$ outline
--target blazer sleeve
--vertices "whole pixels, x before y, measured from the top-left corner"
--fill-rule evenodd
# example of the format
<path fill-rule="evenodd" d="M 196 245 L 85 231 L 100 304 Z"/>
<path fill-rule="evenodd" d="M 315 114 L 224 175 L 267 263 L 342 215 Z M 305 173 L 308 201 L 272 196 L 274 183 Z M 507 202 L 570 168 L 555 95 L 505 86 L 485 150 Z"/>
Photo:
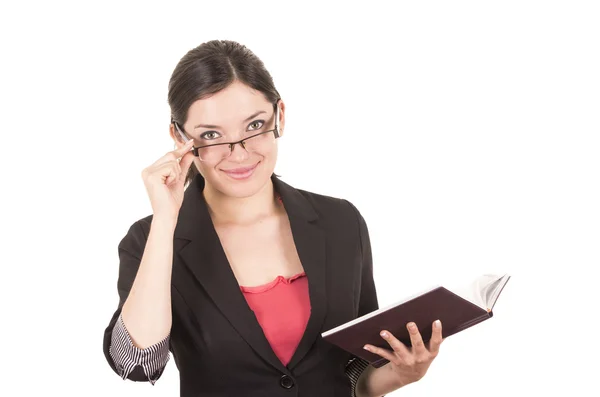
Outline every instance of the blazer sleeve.
<path fill-rule="evenodd" d="M 373 267 L 372 254 L 369 234 L 367 225 L 365 219 L 358 210 L 352 203 L 348 202 L 354 213 L 357 219 L 357 225 L 359 233 L 362 262 L 361 277 L 359 297 L 358 317 L 369 313 L 379 308 L 376 290 L 373 275 Z M 351 382 L 351 396 L 355 396 L 355 390 L 358 379 L 362 373 L 370 364 L 368 361 L 353 355 L 347 364 L 345 371 Z"/>
<path fill-rule="evenodd" d="M 169 357 L 169 335 L 162 341 L 145 349 L 140 349 L 134 346 L 121 318 L 121 312 L 137 274 L 149 232 L 150 224 L 144 219 L 134 223 L 129 229 L 118 245 L 119 267 L 117 286 L 119 298 L 118 306 L 104 332 L 103 343 L 103 349 L 107 362 L 114 372 L 124 379 L 129 379 L 135 381 L 147 381 L 154 384 L 162 374 Z"/>
<path fill-rule="evenodd" d="M 120 375 L 123 379 L 127 379 L 130 375 L 138 366 L 142 369 L 145 376 L 144 380 L 148 380 L 153 386 L 160 377 L 169 359 L 169 348 L 170 334 L 161 341 L 144 349 L 141 349 L 135 346 L 120 315 L 113 330 L 109 350 L 110 355 L 113 360 L 115 365 L 120 371 Z"/>

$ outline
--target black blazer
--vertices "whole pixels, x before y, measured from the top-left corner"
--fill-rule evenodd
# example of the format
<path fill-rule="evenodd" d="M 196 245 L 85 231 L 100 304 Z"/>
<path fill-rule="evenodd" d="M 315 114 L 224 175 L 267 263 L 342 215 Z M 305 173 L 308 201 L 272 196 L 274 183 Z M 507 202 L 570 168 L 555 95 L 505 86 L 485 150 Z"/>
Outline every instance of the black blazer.
<path fill-rule="evenodd" d="M 180 395 L 185 397 L 210 396 L 265 396 L 350 397 L 351 384 L 344 368 L 352 355 L 321 339 L 320 333 L 379 308 L 373 279 L 371 249 L 366 223 L 356 208 L 347 201 L 295 189 L 273 175 L 274 187 L 281 197 L 289 218 L 296 247 L 308 279 L 311 311 L 306 330 L 289 364 L 285 366 L 279 361 L 247 303 L 232 271 L 210 217 L 203 196 L 204 180 L 198 176 L 186 188 L 175 231 L 172 278 L 172 322 L 170 349 L 180 374 Z M 112 330 L 133 283 L 148 236 L 152 215 L 134 222 L 118 247 L 120 261 L 118 283 L 120 302 L 104 333 L 104 354 L 114 372 L 119 373 L 108 352 Z M 128 377 L 133 380 L 146 381 L 140 366 Z"/>

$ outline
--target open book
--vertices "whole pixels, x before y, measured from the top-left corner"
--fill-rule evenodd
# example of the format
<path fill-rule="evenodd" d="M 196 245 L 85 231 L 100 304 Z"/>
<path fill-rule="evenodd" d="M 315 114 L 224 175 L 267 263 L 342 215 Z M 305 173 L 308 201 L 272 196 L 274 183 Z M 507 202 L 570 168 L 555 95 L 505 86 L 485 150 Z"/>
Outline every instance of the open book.
<path fill-rule="evenodd" d="M 432 322 L 438 319 L 442 322 L 442 335 L 444 339 L 494 316 L 492 310 L 499 296 L 510 277 L 506 274 L 502 276 L 490 275 L 483 275 L 470 284 L 461 289 L 454 288 L 450 289 L 440 286 L 435 287 L 365 315 L 327 331 L 322 334 L 323 339 L 369 362 L 375 367 L 380 367 L 388 363 L 386 359 L 362 349 L 365 344 L 369 344 L 383 348 L 390 349 L 389 345 L 379 334 L 381 330 L 386 329 L 407 346 L 411 346 L 410 337 L 405 325 L 409 322 L 415 322 L 426 344 L 432 336 Z"/>

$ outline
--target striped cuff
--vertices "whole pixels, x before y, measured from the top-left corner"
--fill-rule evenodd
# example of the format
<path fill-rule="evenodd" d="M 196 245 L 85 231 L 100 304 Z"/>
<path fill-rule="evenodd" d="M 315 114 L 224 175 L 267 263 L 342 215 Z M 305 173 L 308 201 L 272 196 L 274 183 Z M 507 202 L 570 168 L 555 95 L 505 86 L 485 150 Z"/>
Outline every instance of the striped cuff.
<path fill-rule="evenodd" d="M 153 385 L 160 377 L 170 357 L 169 352 L 169 343 L 170 335 L 158 343 L 143 349 L 138 348 L 134 345 L 122 319 L 120 315 L 113 329 L 109 351 L 110 355 L 114 362 L 120 376 L 125 380 L 137 366 L 141 366 L 149 382 Z"/>
<path fill-rule="evenodd" d="M 349 378 L 351 382 L 351 397 L 355 397 L 356 384 L 359 378 L 362 373 L 370 364 L 369 362 L 361 358 L 355 357 L 350 360 L 346 366 L 345 371 L 346 374 Z"/>

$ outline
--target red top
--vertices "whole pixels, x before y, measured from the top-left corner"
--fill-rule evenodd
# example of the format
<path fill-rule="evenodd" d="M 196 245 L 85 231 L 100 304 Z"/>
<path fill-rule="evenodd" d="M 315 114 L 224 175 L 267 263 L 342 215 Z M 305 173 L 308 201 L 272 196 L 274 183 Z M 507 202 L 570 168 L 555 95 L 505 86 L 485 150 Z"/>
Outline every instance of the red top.
<path fill-rule="evenodd" d="M 274 280 L 264 285 L 253 287 L 240 287 L 250 307 L 254 312 L 259 323 L 274 352 L 285 366 L 289 363 L 304 333 L 310 314 L 310 304 L 306 274 L 302 272 L 287 279 L 280 275 Z"/>

